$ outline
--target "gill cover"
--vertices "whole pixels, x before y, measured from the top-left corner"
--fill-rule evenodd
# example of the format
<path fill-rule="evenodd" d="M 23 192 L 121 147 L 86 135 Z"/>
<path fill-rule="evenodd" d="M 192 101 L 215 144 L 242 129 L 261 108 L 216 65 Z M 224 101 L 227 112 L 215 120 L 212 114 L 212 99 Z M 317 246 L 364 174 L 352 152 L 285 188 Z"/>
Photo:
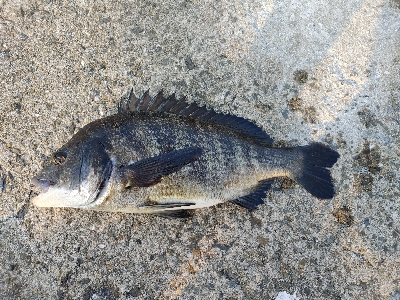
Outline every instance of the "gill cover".
<path fill-rule="evenodd" d="M 86 205 L 95 204 L 104 191 L 111 175 L 112 169 L 112 162 L 109 157 L 103 144 L 99 140 L 95 139 L 85 145 L 82 155 L 82 159 L 80 171 L 80 190 L 81 194 L 86 196 L 87 200 Z"/>

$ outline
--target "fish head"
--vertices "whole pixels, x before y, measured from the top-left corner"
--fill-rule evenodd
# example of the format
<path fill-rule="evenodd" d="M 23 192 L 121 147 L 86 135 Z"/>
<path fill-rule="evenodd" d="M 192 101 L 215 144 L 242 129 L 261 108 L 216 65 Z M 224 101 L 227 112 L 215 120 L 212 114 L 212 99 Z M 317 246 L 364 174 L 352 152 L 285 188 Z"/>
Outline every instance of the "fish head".
<path fill-rule="evenodd" d="M 65 207 L 88 208 L 97 204 L 107 194 L 109 180 L 112 172 L 113 164 L 107 153 L 104 145 L 98 139 L 93 139 L 88 141 L 77 143 L 68 143 L 56 152 L 52 156 L 44 165 L 41 171 L 32 179 L 31 184 L 40 189 L 39 195 L 32 199 L 32 203 L 36 206 L 41 207 Z"/>

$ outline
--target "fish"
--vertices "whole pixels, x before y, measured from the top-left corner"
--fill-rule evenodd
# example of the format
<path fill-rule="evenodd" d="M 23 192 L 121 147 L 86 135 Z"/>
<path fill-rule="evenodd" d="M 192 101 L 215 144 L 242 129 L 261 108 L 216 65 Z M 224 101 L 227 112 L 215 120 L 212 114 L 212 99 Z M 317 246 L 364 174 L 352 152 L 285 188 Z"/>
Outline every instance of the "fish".
<path fill-rule="evenodd" d="M 165 97 L 162 90 L 152 97 L 148 91 L 141 97 L 136 97 L 132 89 L 128 96 L 119 101 L 118 112 L 87 124 L 76 133 L 44 163 L 43 167 L 30 182 L 40 191 L 32 200 L 33 205 L 40 207 L 66 207 L 100 211 L 130 213 L 144 213 L 173 218 L 189 218 L 195 209 L 211 206 L 228 201 L 252 211 L 263 203 L 267 193 L 278 178 L 287 177 L 295 181 L 313 196 L 322 199 L 332 199 L 335 191 L 330 171 L 340 156 L 336 151 L 321 143 L 315 142 L 308 145 L 288 148 L 274 147 L 272 138 L 252 121 L 234 115 L 219 113 L 212 109 L 189 102 L 184 98 L 177 99 L 175 94 Z"/>

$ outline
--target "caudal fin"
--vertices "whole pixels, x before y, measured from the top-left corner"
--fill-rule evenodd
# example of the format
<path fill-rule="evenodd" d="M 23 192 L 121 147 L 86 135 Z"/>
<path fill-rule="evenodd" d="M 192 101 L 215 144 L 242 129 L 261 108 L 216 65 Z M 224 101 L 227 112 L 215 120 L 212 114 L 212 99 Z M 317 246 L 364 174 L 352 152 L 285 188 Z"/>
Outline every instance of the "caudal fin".
<path fill-rule="evenodd" d="M 302 154 L 303 160 L 303 164 L 301 169 L 293 175 L 296 182 L 302 185 L 308 192 L 317 197 L 323 199 L 332 199 L 335 193 L 334 188 L 330 172 L 327 168 L 333 167 L 340 155 L 335 151 L 324 145 L 319 143 L 314 143 L 308 146 L 298 147 L 297 150 Z"/>

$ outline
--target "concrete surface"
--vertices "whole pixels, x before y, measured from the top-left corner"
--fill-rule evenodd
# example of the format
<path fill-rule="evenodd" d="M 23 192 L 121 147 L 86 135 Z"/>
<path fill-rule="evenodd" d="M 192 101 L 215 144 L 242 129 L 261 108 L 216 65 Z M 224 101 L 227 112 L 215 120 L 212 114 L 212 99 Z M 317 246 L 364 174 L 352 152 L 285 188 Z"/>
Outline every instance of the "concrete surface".
<path fill-rule="evenodd" d="M 0 290 L 1 299 L 274 299 L 281 293 L 295 294 L 298 299 L 400 299 L 400 187 L 400 138 L 400 4 L 399 0 L 279 1 L 83 1 L 5 1 L 0 4 Z M 183 221 L 147 216 L 90 212 L 71 209 L 38 209 L 28 203 L 33 194 L 29 182 L 47 156 L 67 141 L 76 130 L 91 121 L 116 112 L 117 104 L 132 86 L 137 94 L 149 89 L 154 93 L 161 88 L 222 111 L 245 117 L 259 124 L 281 145 L 304 145 L 314 141 L 324 142 L 341 153 L 341 158 L 332 171 L 338 194 L 330 201 L 320 201 L 289 181 L 283 191 L 275 190 L 267 196 L 266 204 L 253 213 L 230 204 L 199 210 L 191 220 Z"/>

